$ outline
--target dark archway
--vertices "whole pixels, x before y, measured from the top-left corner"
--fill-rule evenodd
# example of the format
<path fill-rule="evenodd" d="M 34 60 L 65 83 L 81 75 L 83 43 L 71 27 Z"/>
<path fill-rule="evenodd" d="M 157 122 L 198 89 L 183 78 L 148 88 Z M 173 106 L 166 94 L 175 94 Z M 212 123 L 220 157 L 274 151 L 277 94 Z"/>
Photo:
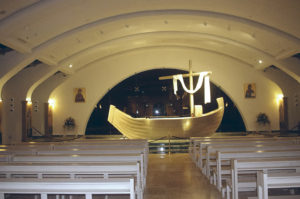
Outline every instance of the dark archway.
<path fill-rule="evenodd" d="M 105 135 L 120 134 L 107 120 L 110 103 L 116 106 L 120 109 L 134 117 L 165 116 L 183 116 L 189 114 L 189 97 L 179 85 L 178 95 L 174 95 L 173 90 L 173 84 L 172 80 L 166 80 L 160 81 L 157 77 L 183 73 L 189 73 L 186 71 L 171 69 L 156 69 L 139 73 L 128 78 L 121 82 L 109 91 L 98 103 L 90 117 L 86 130 L 86 135 Z M 195 104 L 199 104 L 203 105 L 203 112 L 208 112 L 216 108 L 217 106 L 215 99 L 223 96 L 225 105 L 224 117 L 217 131 L 220 132 L 242 132 L 246 130 L 241 116 L 237 108 L 228 96 L 218 87 L 211 82 L 211 92 L 212 102 L 204 105 L 203 88 L 195 94 Z M 198 78 L 194 78 L 195 84 Z M 187 81 L 185 85 L 189 85 Z"/>

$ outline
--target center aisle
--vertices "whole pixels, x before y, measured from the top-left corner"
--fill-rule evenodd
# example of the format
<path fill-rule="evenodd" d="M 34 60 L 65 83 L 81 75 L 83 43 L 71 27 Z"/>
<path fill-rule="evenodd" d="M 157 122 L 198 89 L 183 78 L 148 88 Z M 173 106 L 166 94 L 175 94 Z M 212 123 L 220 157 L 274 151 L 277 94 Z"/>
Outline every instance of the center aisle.
<path fill-rule="evenodd" d="M 190 158 L 188 154 L 184 153 L 185 154 L 168 154 L 164 155 L 158 154 L 150 154 L 149 157 L 148 168 L 147 183 L 144 195 L 144 199 L 210 199 L 222 199 L 221 195 L 218 191 L 214 186 L 210 185 L 207 179 L 195 165 Z"/>

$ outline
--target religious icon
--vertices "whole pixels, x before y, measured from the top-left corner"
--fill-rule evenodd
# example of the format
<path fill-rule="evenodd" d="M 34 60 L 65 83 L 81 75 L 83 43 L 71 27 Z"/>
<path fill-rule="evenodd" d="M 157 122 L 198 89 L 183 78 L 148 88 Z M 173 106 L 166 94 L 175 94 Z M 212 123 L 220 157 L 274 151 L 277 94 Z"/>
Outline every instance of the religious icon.
<path fill-rule="evenodd" d="M 74 90 L 75 102 L 78 103 L 85 102 L 86 95 L 85 88 L 75 88 Z"/>
<path fill-rule="evenodd" d="M 256 96 L 256 87 L 255 83 L 246 83 L 244 86 L 244 92 L 245 98 L 255 98 Z"/>

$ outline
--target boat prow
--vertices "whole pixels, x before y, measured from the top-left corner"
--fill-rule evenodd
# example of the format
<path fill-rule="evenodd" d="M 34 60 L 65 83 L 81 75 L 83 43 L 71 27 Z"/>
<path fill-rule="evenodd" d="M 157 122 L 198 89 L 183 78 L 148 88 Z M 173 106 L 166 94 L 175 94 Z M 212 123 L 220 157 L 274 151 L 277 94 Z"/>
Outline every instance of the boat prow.
<path fill-rule="evenodd" d="M 217 98 L 218 108 L 210 112 L 194 117 L 175 117 L 153 118 L 134 118 L 127 114 L 121 111 L 114 106 L 110 105 L 108 120 L 113 126 L 119 130 L 122 134 L 131 139 L 157 139 L 168 136 L 182 137 L 186 138 L 193 137 L 210 136 L 216 131 L 220 124 L 222 120 L 224 112 L 224 102 L 223 98 Z"/>

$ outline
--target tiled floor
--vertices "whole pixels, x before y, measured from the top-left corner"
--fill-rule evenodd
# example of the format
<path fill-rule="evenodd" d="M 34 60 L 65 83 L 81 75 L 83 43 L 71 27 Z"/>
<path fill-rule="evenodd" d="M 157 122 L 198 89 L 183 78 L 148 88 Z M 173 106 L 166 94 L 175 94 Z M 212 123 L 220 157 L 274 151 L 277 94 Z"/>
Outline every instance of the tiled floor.
<path fill-rule="evenodd" d="M 147 180 L 147 185 L 144 196 L 144 199 L 220 199 L 222 198 L 220 194 L 214 186 L 210 185 L 208 181 L 204 175 L 200 171 L 191 160 L 188 154 L 184 153 L 185 154 L 176 154 L 166 155 L 150 154 L 149 157 L 148 173 Z"/>

